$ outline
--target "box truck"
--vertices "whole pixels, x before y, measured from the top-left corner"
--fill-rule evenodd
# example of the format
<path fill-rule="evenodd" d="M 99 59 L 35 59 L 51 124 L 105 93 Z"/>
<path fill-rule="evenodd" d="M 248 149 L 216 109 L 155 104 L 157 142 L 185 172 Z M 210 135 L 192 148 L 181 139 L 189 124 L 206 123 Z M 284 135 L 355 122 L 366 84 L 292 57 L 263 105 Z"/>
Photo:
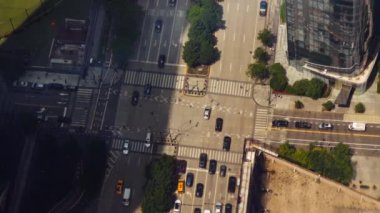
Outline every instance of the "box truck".
<path fill-rule="evenodd" d="M 348 129 L 354 131 L 366 131 L 366 124 L 364 123 L 360 123 L 354 122 L 348 125 Z"/>

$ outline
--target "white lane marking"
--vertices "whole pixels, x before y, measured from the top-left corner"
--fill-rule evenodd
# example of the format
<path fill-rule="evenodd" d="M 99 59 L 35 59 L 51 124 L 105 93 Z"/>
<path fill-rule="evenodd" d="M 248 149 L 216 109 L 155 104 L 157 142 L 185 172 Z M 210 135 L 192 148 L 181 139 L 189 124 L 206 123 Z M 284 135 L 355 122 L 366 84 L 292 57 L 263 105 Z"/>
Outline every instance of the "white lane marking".
<path fill-rule="evenodd" d="M 244 32 L 243 37 L 243 43 L 245 43 L 246 37 Z"/>
<path fill-rule="evenodd" d="M 137 61 L 139 58 L 141 46 L 141 43 L 143 36 L 140 36 L 139 43 L 139 45 L 137 55 Z M 146 15 L 145 13 L 143 20 L 142 28 L 140 29 L 144 29 L 145 24 L 146 20 L 147 13 Z M 145 11 L 147 11 L 149 3 L 147 5 L 146 3 Z M 144 42 L 144 47 L 146 47 L 146 39 Z"/>
<path fill-rule="evenodd" d="M 226 35 L 226 31 L 223 31 L 223 41 L 225 41 Z"/>
<path fill-rule="evenodd" d="M 231 72 L 232 70 L 232 63 L 230 63 L 229 68 Z"/>
<path fill-rule="evenodd" d="M 230 4 L 228 2 L 227 7 L 227 14 L 229 12 Z"/>
<path fill-rule="evenodd" d="M 177 7 L 178 3 L 177 5 L 176 3 L 175 10 L 173 21 L 171 32 L 169 43 L 172 43 L 173 32 L 174 30 L 174 26 L 176 19 L 176 15 Z M 169 44 L 168 53 L 167 55 L 169 59 L 170 56 L 171 44 L 170 46 Z M 176 45 L 175 47 L 177 47 Z M 174 43 L 173 44 L 174 46 Z"/>
<path fill-rule="evenodd" d="M 238 2 L 237 5 L 237 11 L 239 11 L 240 4 Z"/>
<path fill-rule="evenodd" d="M 234 31 L 233 40 L 234 42 L 236 39 L 236 33 Z"/>
<path fill-rule="evenodd" d="M 151 36 L 149 44 L 148 53 L 146 59 L 147 62 L 149 59 L 150 52 L 151 48 L 152 38 L 153 40 L 154 26 L 151 31 Z"/>
<path fill-rule="evenodd" d="M 222 63 L 220 62 L 219 70 L 221 73 L 222 67 Z"/>
<path fill-rule="evenodd" d="M 248 14 L 250 6 L 248 4 L 247 6 L 246 11 Z"/>

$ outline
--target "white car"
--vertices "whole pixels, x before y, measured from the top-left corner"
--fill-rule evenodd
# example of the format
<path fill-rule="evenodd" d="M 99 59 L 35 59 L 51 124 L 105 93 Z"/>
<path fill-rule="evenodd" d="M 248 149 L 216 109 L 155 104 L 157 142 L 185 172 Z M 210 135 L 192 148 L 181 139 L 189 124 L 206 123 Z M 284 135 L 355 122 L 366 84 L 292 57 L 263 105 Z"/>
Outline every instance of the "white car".
<path fill-rule="evenodd" d="M 221 213 L 222 209 L 222 203 L 220 202 L 216 202 L 215 207 L 215 213 Z"/>
<path fill-rule="evenodd" d="M 125 143 L 124 141 L 123 150 L 123 154 L 128 155 L 129 151 L 129 144 L 127 140 Z"/>
<path fill-rule="evenodd" d="M 333 125 L 330 123 L 323 123 L 319 124 L 318 128 L 324 130 L 332 130 L 333 129 Z"/>
<path fill-rule="evenodd" d="M 174 207 L 173 212 L 176 213 L 180 213 L 181 211 L 181 201 L 178 199 L 177 199 L 174 204 Z"/>
<path fill-rule="evenodd" d="M 210 119 L 211 111 L 211 107 L 206 107 L 204 111 L 204 113 L 203 117 L 205 120 L 209 120 Z"/>

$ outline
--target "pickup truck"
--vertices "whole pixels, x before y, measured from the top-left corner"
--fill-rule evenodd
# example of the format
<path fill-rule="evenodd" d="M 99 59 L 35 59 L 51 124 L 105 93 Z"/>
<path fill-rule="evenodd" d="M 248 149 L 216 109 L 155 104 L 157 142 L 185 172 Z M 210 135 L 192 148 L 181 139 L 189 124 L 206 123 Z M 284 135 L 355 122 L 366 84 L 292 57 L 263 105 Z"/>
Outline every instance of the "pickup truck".
<path fill-rule="evenodd" d="M 354 122 L 348 125 L 348 129 L 354 131 L 364 131 L 362 132 L 366 131 L 366 124 L 364 123 L 360 123 Z"/>
<path fill-rule="evenodd" d="M 131 189 L 127 187 L 125 187 L 123 197 L 123 203 L 125 206 L 129 206 L 131 194 Z"/>

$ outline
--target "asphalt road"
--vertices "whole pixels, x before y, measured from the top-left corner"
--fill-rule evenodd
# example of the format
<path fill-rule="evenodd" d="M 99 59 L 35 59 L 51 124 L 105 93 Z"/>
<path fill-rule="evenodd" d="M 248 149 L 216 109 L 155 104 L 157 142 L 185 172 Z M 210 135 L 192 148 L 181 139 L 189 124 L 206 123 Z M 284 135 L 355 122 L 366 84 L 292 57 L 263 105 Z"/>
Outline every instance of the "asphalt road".
<path fill-rule="evenodd" d="M 333 146 L 341 142 L 350 145 L 353 149 L 360 150 L 375 150 L 380 151 L 380 147 L 379 140 L 380 136 L 379 131 L 380 125 L 372 124 L 367 124 L 367 128 L 365 132 L 349 131 L 348 126 L 350 122 L 343 122 L 343 114 L 333 113 L 300 112 L 293 111 L 276 111 L 272 119 L 286 119 L 290 121 L 289 128 L 271 128 L 270 140 L 276 143 L 287 140 L 296 144 L 306 145 L 312 142 L 316 142 L 323 146 Z M 300 120 L 309 122 L 313 125 L 311 129 L 298 129 L 294 127 L 294 122 Z M 318 129 L 318 125 L 323 122 L 327 122 L 333 125 L 333 130 L 322 130 Z"/>

